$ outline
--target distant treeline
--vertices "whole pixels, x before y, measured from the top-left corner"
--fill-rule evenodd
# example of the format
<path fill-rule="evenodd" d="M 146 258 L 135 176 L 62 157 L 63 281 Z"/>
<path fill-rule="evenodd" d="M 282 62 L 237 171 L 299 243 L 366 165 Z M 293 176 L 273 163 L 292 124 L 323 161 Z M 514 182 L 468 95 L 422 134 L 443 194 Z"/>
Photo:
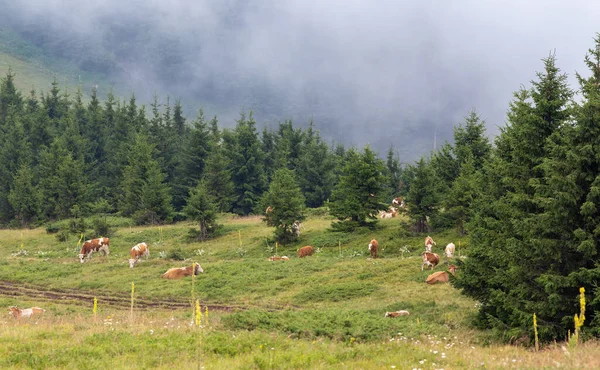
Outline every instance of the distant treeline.
<path fill-rule="evenodd" d="M 259 200 L 267 189 L 276 170 L 286 168 L 292 170 L 308 207 L 320 207 L 329 199 L 349 156 L 355 149 L 324 142 L 312 123 L 307 129 L 295 128 L 291 121 L 282 122 L 275 130 L 264 129 L 260 134 L 252 115 L 242 113 L 233 129 L 220 129 L 216 116 L 207 120 L 201 110 L 193 120 L 184 117 L 180 102 L 159 104 L 156 98 L 149 108 L 137 104 L 134 95 L 127 101 L 120 101 L 110 94 L 104 102 L 99 101 L 94 90 L 90 100 L 84 104 L 81 90 L 70 95 L 55 82 L 47 93 L 40 94 L 35 91 L 25 94 L 15 89 L 13 73 L 9 72 L 2 80 L 0 88 L 0 222 L 5 225 L 22 226 L 45 221 L 103 213 L 118 213 L 132 217 L 139 223 L 163 222 L 184 217 L 182 211 L 193 188 L 202 180 L 216 202 L 219 211 L 245 215 L 264 212 Z M 402 178 L 402 169 L 392 147 L 381 175 L 385 178 L 381 188 L 387 200 L 406 191 L 409 180 Z"/>

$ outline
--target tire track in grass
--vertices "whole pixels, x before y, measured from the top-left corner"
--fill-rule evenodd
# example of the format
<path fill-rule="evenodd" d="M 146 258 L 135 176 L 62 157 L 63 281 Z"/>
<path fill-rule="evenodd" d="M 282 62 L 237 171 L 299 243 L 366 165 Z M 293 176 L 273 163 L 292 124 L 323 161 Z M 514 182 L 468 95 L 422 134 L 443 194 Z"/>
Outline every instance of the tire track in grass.
<path fill-rule="evenodd" d="M 0 296 L 19 297 L 33 298 L 37 300 L 41 300 L 61 303 L 72 302 L 92 306 L 94 297 L 105 304 L 115 307 L 122 308 L 129 308 L 131 305 L 131 295 L 121 292 L 89 292 L 73 289 L 52 289 L 45 287 L 10 281 L 0 280 Z M 189 309 L 192 303 L 188 300 L 172 298 L 166 299 L 152 299 L 136 296 L 135 299 L 135 307 L 142 308 Z M 202 307 L 207 306 L 210 311 L 214 310 L 228 312 L 248 309 L 240 306 L 224 305 L 213 305 L 209 304 Z"/>

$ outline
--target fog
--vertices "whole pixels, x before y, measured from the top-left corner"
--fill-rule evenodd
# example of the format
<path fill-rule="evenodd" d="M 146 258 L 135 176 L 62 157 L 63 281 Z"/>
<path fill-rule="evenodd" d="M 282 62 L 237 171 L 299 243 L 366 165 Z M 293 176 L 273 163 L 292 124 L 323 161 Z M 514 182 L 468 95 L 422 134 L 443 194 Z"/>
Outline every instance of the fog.
<path fill-rule="evenodd" d="M 574 72 L 588 74 L 582 60 L 598 29 L 594 27 L 596 14 L 600 14 L 600 3 L 588 1 L 406 1 L 402 0 L 358 1 L 262 0 L 251 2 L 231 0 L 215 1 L 104 1 L 100 4 L 71 1 L 45 0 L 19 2 L 0 0 L 0 7 L 9 12 L 14 23 L 47 25 L 49 31 L 62 33 L 97 46 L 119 66 L 114 80 L 131 88 L 146 103 L 154 93 L 182 100 L 191 116 L 202 105 L 208 114 L 219 116 L 221 126 L 232 127 L 241 110 L 254 110 L 258 125 L 275 125 L 287 118 L 304 127 L 311 118 L 326 139 L 360 147 L 367 144 L 384 155 L 392 143 L 403 161 L 412 161 L 433 149 L 435 132 L 437 145 L 452 139 L 452 130 L 471 109 L 476 109 L 486 122 L 489 136 L 493 137 L 505 121 L 506 111 L 513 92 L 530 81 L 543 66 L 541 60 L 555 50 L 560 68 L 569 75 L 575 89 Z M 137 26 L 145 28 L 143 33 L 136 33 Z M 123 41 L 136 40 L 133 47 Z"/>

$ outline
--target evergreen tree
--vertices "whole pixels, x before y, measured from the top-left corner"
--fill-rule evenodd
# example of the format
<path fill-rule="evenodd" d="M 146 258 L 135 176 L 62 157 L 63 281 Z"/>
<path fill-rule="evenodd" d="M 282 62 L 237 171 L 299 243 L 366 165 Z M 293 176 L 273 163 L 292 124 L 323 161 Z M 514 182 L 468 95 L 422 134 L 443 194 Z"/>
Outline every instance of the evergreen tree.
<path fill-rule="evenodd" d="M 224 145 L 220 137 L 221 136 L 217 126 L 217 120 L 215 116 L 210 123 L 210 131 L 211 149 L 205 163 L 203 179 L 209 193 L 214 200 L 218 210 L 221 212 L 226 212 L 231 210 L 232 204 L 235 198 L 235 192 L 234 185 L 231 178 L 230 161 L 224 153 Z"/>
<path fill-rule="evenodd" d="M 300 156 L 297 160 L 296 175 L 299 184 L 306 201 L 306 206 L 314 208 L 322 206 L 330 196 L 332 191 L 335 179 L 335 162 L 332 154 L 327 144 L 321 140 L 319 132 L 313 132 L 312 121 L 305 139 Z"/>
<path fill-rule="evenodd" d="M 119 205 L 119 209 L 125 216 L 130 216 L 135 214 L 136 218 L 139 223 L 152 223 L 168 219 L 172 212 L 170 204 L 171 199 L 169 186 L 164 182 L 164 175 L 160 170 L 160 166 L 153 156 L 154 152 L 154 148 L 149 142 L 144 134 L 137 134 L 135 140 L 128 156 L 128 162 L 123 171 L 124 175 L 122 184 L 123 196 Z"/>
<path fill-rule="evenodd" d="M 202 181 L 200 181 L 192 191 L 185 207 L 184 211 L 189 219 L 199 223 L 199 232 L 197 236 L 197 240 L 206 240 L 215 230 L 217 226 L 216 221 L 217 211 L 217 207 L 207 188 L 207 184 Z"/>
<path fill-rule="evenodd" d="M 41 200 L 36 188 L 33 183 L 33 172 L 29 165 L 23 163 L 14 177 L 14 184 L 8 196 L 8 200 L 14 212 L 16 217 L 20 222 L 22 227 L 26 226 L 37 219 L 40 211 L 40 206 Z"/>
<path fill-rule="evenodd" d="M 425 158 L 421 158 L 412 169 L 414 178 L 412 179 L 410 189 L 406 197 L 408 208 L 408 213 L 411 220 L 415 226 L 417 232 L 426 232 L 429 227 L 428 221 L 435 213 L 439 204 L 439 192 L 438 187 L 439 181 L 436 177 L 431 164 Z"/>
<path fill-rule="evenodd" d="M 368 225 L 368 219 L 376 219 L 378 211 L 387 209 L 385 197 L 385 179 L 383 175 L 385 168 L 383 163 L 367 145 L 363 152 L 359 153 L 353 148 L 346 153 L 346 164 L 339 181 L 332 193 L 332 202 L 330 206 L 330 213 L 340 221 L 334 224 L 333 228 L 346 229 L 352 229 L 357 226 Z"/>
<path fill-rule="evenodd" d="M 14 114 L 19 114 L 23 108 L 23 100 L 20 92 L 16 90 L 14 83 L 14 78 L 15 74 L 13 73 L 10 67 L 6 75 L 0 82 L 0 128 L 4 128 L 11 110 Z"/>
<path fill-rule="evenodd" d="M 462 277 L 455 282 L 465 293 L 481 302 L 478 324 L 487 327 L 495 327 L 505 331 L 507 336 L 519 336 L 523 333 L 531 333 L 531 317 L 535 312 L 538 317 L 538 327 L 541 337 L 546 340 L 563 336 L 568 327 L 567 322 L 572 320 L 574 305 L 569 306 L 576 294 L 576 289 L 572 286 L 567 289 L 565 269 L 570 269 L 568 241 L 573 236 L 552 225 L 550 214 L 545 214 L 544 209 L 550 201 L 542 198 L 539 184 L 547 182 L 543 164 L 551 153 L 551 139 L 562 136 L 561 130 L 569 131 L 571 91 L 567 85 L 567 77 L 555 66 L 555 56 L 544 59 L 544 71 L 537 74 L 538 79 L 532 82 L 533 88 L 518 91 L 508 113 L 508 123 L 496 140 L 496 153 L 483 168 L 484 180 L 483 191 L 472 206 L 473 215 L 468 227 L 471 235 L 470 256 L 465 262 Z M 547 238 L 547 231 L 554 235 L 557 239 Z M 552 194 L 553 199 L 560 194 Z"/>
<path fill-rule="evenodd" d="M 388 178 L 387 185 L 389 190 L 389 194 L 388 198 L 393 198 L 397 196 L 400 192 L 401 180 L 401 169 L 399 160 L 398 156 L 394 152 L 393 144 L 389 149 L 387 154 L 386 169 L 386 177 Z"/>
<path fill-rule="evenodd" d="M 264 155 L 261 149 L 260 144 L 256 130 L 256 124 L 251 113 L 247 116 L 242 112 L 232 136 L 228 138 L 228 133 L 224 136 L 226 148 L 226 152 L 230 159 L 230 164 L 236 199 L 233 204 L 233 212 L 242 215 L 246 215 L 254 211 L 266 187 L 266 178 L 263 165 Z"/>
<path fill-rule="evenodd" d="M 274 175 L 268 191 L 264 195 L 262 204 L 264 208 L 271 206 L 273 210 L 266 219 L 268 226 L 275 226 L 275 236 L 279 242 L 284 242 L 296 239 L 292 226 L 295 221 L 300 221 L 304 219 L 302 213 L 305 200 L 299 188 L 294 179 L 294 172 L 286 168 L 283 168 L 276 171 Z"/>

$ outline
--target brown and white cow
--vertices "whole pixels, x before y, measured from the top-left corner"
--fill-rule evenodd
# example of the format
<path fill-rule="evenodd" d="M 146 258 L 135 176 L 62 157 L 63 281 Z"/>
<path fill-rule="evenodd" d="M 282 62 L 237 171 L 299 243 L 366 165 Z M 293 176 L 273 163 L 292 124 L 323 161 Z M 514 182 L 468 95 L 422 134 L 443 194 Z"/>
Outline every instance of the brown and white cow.
<path fill-rule="evenodd" d="M 371 258 L 377 258 L 378 250 L 378 242 L 376 239 L 372 239 L 368 245 L 368 249 L 370 253 Z"/>
<path fill-rule="evenodd" d="M 405 310 L 398 310 L 400 311 L 390 312 L 386 312 L 384 316 L 384 317 L 388 317 L 393 318 L 400 316 L 406 316 L 410 315 L 409 311 Z"/>
<path fill-rule="evenodd" d="M 314 248 L 311 246 L 304 246 L 298 250 L 298 257 L 301 258 L 308 256 L 312 256 L 314 252 Z"/>
<path fill-rule="evenodd" d="M 147 261 L 149 257 L 149 248 L 147 244 L 148 243 L 142 242 L 138 244 L 131 248 L 129 262 L 130 268 L 134 267 L 135 263 L 137 263 L 141 257 L 145 256 Z"/>
<path fill-rule="evenodd" d="M 272 261 L 285 261 L 289 260 L 289 257 L 285 256 L 272 256 L 267 260 Z"/>
<path fill-rule="evenodd" d="M 93 239 L 85 241 L 82 246 L 79 254 L 80 262 L 83 263 L 86 258 L 90 259 L 89 258 L 92 253 L 97 252 L 103 252 L 105 256 L 109 255 L 109 246 L 110 240 L 106 237 L 100 237 L 102 238 Z"/>
<path fill-rule="evenodd" d="M 46 310 L 42 308 L 37 307 L 33 307 L 24 309 L 20 309 L 15 306 L 11 306 L 10 308 L 9 306 L 10 313 L 16 320 L 23 318 L 29 318 L 33 316 L 38 316 L 44 313 Z"/>
<path fill-rule="evenodd" d="M 438 254 L 434 253 L 427 252 L 423 252 L 422 255 L 422 261 L 423 259 L 422 267 L 422 271 L 423 271 L 425 265 L 429 268 L 431 265 L 431 269 L 434 269 L 437 264 L 439 264 L 440 259 Z"/>
<path fill-rule="evenodd" d="M 445 248 L 445 253 L 446 257 L 450 258 L 454 256 L 455 251 L 455 247 L 454 243 L 449 243 Z"/>
<path fill-rule="evenodd" d="M 273 212 L 273 208 L 272 206 L 268 206 L 265 211 L 265 214 L 268 215 Z"/>
<path fill-rule="evenodd" d="M 432 238 L 433 237 L 428 236 L 425 238 L 425 242 L 426 252 L 431 252 L 432 250 L 432 246 L 437 244 L 436 243 Z"/>
<path fill-rule="evenodd" d="M 438 271 L 428 276 L 425 282 L 428 284 L 444 283 L 449 281 L 449 273 L 445 271 Z M 454 274 L 457 268 L 455 265 L 449 265 L 448 269 L 450 273 Z"/>
<path fill-rule="evenodd" d="M 397 213 L 397 208 L 393 207 L 389 207 L 389 212 L 384 211 L 380 212 L 379 216 L 380 216 L 381 219 L 386 219 L 396 217 Z"/>
<path fill-rule="evenodd" d="M 403 198 L 401 197 L 397 197 L 392 200 L 392 205 L 400 208 L 404 208 L 406 204 Z"/>
<path fill-rule="evenodd" d="M 166 271 L 161 277 L 167 279 L 180 279 L 188 276 L 197 275 L 204 272 L 202 268 L 198 263 L 194 263 L 194 265 L 178 268 L 172 268 Z"/>

